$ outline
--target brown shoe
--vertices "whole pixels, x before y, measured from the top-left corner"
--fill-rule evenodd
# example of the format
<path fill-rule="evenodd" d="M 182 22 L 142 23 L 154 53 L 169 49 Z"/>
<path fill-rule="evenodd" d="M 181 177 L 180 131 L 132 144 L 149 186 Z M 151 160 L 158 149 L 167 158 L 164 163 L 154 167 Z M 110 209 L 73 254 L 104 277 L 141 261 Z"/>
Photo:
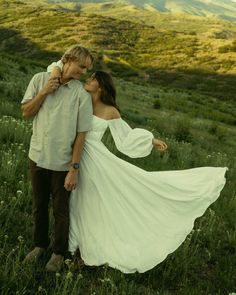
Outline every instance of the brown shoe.
<path fill-rule="evenodd" d="M 23 263 L 26 263 L 35 261 L 39 259 L 45 251 L 45 249 L 44 248 L 36 247 L 32 250 L 32 251 L 28 253 L 23 261 Z"/>
<path fill-rule="evenodd" d="M 61 269 L 63 262 L 63 256 L 61 255 L 57 255 L 53 253 L 51 257 L 46 266 L 46 270 L 49 272 L 59 272 Z"/>

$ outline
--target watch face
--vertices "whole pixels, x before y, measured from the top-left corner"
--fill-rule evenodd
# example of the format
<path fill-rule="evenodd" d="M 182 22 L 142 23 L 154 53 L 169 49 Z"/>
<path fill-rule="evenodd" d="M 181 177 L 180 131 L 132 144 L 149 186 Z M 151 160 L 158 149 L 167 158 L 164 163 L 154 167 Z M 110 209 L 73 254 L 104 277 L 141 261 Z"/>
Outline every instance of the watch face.
<path fill-rule="evenodd" d="M 79 169 L 79 163 L 73 163 L 72 166 L 74 169 Z"/>

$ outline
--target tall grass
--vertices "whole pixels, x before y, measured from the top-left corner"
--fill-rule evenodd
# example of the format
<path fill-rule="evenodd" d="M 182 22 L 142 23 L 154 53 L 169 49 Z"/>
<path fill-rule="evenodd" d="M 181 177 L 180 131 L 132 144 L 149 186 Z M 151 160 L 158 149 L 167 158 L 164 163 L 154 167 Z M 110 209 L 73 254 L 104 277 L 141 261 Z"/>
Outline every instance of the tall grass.
<path fill-rule="evenodd" d="M 17 114 L 15 118 L 11 104 L 3 100 L 2 111 L 12 115 L 3 116 L 0 120 L 1 133 L 0 137 L 1 155 L 0 216 L 1 225 L 0 240 L 0 264 L 1 274 L 0 278 L 1 294 L 7 295 L 18 294 L 90 294 L 145 295 L 164 294 L 184 294 L 188 295 L 207 294 L 228 294 L 235 291 L 235 274 L 236 264 L 235 255 L 236 235 L 234 215 L 236 207 L 234 180 L 236 176 L 234 159 L 236 154 L 231 154 L 227 146 L 215 145 L 217 152 L 207 149 L 193 132 L 190 141 L 185 142 L 185 138 L 179 138 L 179 128 L 176 124 L 171 135 L 167 139 L 163 130 L 154 129 L 155 124 L 147 125 L 147 121 L 137 120 L 127 113 L 123 114 L 132 126 L 144 126 L 150 129 L 154 128 L 153 132 L 167 141 L 169 148 L 166 153 L 153 152 L 149 157 L 143 159 L 131 160 L 116 151 L 109 132 L 106 133 L 103 140 L 106 145 L 119 156 L 147 170 L 161 170 L 184 169 L 199 166 L 223 166 L 228 165 L 230 169 L 227 178 L 227 184 L 219 200 L 210 207 L 203 216 L 195 221 L 195 227 L 181 246 L 163 262 L 144 274 L 134 274 L 126 275 L 117 270 L 104 266 L 93 268 L 85 266 L 76 272 L 72 271 L 67 260 L 61 273 L 51 274 L 45 274 L 45 265 L 50 255 L 50 248 L 38 264 L 22 265 L 22 260 L 31 247 L 32 236 L 31 199 L 31 187 L 28 174 L 28 166 L 27 155 L 31 130 L 31 123 L 23 121 Z M 204 126 L 198 125 L 198 134 L 205 134 Z M 174 123 L 174 118 L 168 124 Z"/>

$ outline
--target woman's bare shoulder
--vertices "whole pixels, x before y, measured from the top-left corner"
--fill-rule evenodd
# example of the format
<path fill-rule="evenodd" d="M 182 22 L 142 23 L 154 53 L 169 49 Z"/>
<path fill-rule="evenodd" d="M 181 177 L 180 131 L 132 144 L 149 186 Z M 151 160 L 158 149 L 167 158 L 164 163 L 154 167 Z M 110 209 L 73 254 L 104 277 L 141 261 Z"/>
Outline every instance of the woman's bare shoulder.
<path fill-rule="evenodd" d="M 117 119 L 121 117 L 120 114 L 120 113 L 115 107 L 111 106 L 110 105 L 107 109 L 107 114 L 110 120 L 111 119 Z"/>

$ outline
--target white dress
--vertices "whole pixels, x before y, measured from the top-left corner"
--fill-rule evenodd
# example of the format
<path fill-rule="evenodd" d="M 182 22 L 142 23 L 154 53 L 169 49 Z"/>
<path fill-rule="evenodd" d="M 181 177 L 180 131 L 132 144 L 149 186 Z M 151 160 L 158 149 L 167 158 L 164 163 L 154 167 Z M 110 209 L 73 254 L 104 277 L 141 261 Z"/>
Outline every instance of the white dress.
<path fill-rule="evenodd" d="M 121 119 L 106 120 L 93 116 L 92 130 L 87 133 L 85 145 L 81 160 L 81 165 L 78 186 L 71 194 L 70 209 L 70 219 L 69 250 L 73 253 L 79 247 L 82 258 L 86 265 L 99 265 L 106 264 L 125 273 L 144 272 L 152 268 L 165 259 L 167 255 L 177 249 L 192 229 L 196 218 L 202 215 L 209 206 L 218 198 L 225 183 L 225 177 L 226 167 L 206 167 L 183 170 L 152 172 L 148 172 L 133 165 L 117 157 L 108 150 L 101 140 L 105 130 L 109 127 L 118 150 L 131 157 L 143 157 L 151 153 L 153 134 L 146 130 L 137 128 L 131 129 L 127 123 Z"/>

